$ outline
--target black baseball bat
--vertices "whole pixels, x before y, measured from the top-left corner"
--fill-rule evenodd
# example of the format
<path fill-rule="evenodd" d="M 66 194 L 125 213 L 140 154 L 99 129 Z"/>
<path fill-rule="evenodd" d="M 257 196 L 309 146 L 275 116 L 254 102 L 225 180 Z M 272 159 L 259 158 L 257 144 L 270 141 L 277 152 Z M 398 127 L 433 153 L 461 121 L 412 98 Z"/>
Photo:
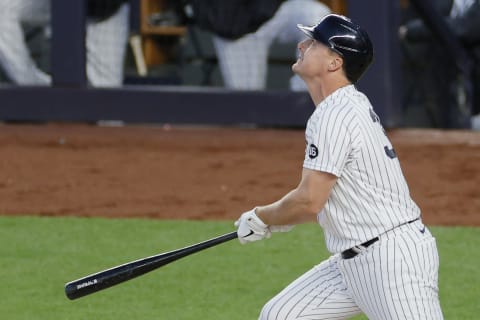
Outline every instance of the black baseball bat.
<path fill-rule="evenodd" d="M 124 264 L 69 282 L 65 286 L 65 292 L 68 298 L 72 300 L 91 294 L 137 277 L 184 257 L 230 240 L 237 238 L 237 232 L 234 231 L 190 246 L 133 261 Z"/>

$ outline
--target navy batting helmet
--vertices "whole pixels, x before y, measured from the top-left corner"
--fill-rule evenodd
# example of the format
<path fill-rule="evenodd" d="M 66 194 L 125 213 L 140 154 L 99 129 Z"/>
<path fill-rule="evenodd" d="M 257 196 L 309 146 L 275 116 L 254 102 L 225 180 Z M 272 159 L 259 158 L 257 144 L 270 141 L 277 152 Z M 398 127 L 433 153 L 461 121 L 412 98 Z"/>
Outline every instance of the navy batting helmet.
<path fill-rule="evenodd" d="M 325 16 L 318 24 L 310 27 L 301 25 L 297 25 L 299 29 L 311 38 L 320 42 L 339 54 L 344 59 L 344 69 L 347 77 L 353 84 L 362 76 L 373 60 L 373 46 L 367 32 L 348 18 L 344 16 L 333 14 Z"/>

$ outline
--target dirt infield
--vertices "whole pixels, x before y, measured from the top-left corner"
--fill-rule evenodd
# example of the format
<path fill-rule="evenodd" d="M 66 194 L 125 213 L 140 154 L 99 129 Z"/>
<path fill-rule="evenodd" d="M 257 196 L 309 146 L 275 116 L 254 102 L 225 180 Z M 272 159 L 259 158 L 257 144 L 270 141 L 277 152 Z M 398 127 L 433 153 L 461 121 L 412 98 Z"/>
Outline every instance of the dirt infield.
<path fill-rule="evenodd" d="M 299 181 L 304 149 L 304 135 L 302 130 L 280 130 L 225 128 L 119 127 L 102 127 L 83 125 L 50 124 L 46 125 L 0 125 L 0 214 L 97 216 L 171 218 L 176 219 L 234 219 L 243 211 L 255 205 L 265 204 L 275 200 L 295 186 Z M 467 131 L 395 130 L 388 133 L 398 154 L 413 197 L 422 209 L 424 219 L 428 224 L 445 225 L 480 225 L 480 133 Z"/>

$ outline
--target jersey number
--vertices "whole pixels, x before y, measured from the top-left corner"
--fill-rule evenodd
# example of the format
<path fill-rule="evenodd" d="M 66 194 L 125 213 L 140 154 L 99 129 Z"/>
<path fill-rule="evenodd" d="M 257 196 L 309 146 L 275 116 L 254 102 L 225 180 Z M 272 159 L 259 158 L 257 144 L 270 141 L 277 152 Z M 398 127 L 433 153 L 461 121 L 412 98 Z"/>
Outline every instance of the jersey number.
<path fill-rule="evenodd" d="M 374 109 L 370 109 L 370 115 L 374 123 L 378 123 L 380 126 L 385 136 L 387 136 L 385 131 L 383 127 L 380 122 L 380 118 L 378 116 L 373 110 Z M 391 148 L 387 147 L 389 146 L 384 146 L 384 150 L 386 154 L 389 158 L 393 159 L 397 157 L 397 155 L 393 147 Z"/>

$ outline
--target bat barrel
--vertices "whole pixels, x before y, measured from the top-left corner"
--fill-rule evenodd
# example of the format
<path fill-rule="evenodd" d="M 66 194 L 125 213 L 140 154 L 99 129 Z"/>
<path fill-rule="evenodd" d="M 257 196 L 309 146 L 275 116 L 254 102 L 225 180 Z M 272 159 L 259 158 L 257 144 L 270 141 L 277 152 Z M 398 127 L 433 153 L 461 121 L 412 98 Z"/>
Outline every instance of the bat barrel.
<path fill-rule="evenodd" d="M 116 267 L 70 282 L 65 285 L 65 293 L 69 299 L 73 300 L 84 296 L 110 287 L 120 283 L 134 278 L 151 271 L 157 267 L 155 263 L 154 257 L 151 257 Z M 156 258 L 158 262 L 160 258 Z"/>
<path fill-rule="evenodd" d="M 230 240 L 237 238 L 237 232 L 233 232 L 183 248 L 149 257 L 141 259 L 118 266 L 72 281 L 65 285 L 65 293 L 68 298 L 73 300 L 84 296 L 113 286 L 144 274 L 162 266 L 186 256 Z"/>

